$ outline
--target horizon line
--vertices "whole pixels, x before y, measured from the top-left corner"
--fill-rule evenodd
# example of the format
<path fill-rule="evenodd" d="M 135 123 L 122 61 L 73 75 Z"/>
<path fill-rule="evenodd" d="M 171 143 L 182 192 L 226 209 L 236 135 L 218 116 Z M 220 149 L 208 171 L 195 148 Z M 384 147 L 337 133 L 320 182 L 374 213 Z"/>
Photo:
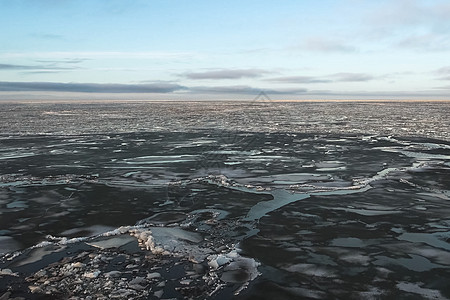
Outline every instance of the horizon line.
<path fill-rule="evenodd" d="M 182 103 L 222 102 L 245 102 L 268 103 L 290 103 L 315 102 L 319 103 L 336 102 L 368 102 L 377 103 L 400 102 L 407 103 L 416 102 L 420 103 L 429 102 L 450 102 L 450 98 L 448 99 L 272 99 L 263 101 L 252 99 L 204 99 L 200 100 L 188 99 L 183 100 L 177 99 L 99 99 L 16 99 L 18 100 L 10 99 L 0 99 L 0 104 L 9 104 L 14 103 L 18 104 L 37 103 L 78 103 L 82 104 L 95 103 L 143 103 L 150 102 L 157 103 L 161 102 Z"/>

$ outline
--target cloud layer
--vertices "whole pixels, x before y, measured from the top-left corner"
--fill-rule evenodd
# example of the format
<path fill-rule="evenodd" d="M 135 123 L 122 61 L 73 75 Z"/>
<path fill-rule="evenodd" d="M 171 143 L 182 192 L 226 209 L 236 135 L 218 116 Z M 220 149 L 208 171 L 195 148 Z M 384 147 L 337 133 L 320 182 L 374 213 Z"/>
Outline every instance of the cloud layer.
<path fill-rule="evenodd" d="M 329 52 L 334 52 L 349 53 L 354 52 L 358 49 L 344 41 L 337 40 L 323 37 L 312 37 L 304 40 L 297 48 L 310 51 Z"/>
<path fill-rule="evenodd" d="M 263 90 L 277 98 L 302 97 L 306 95 L 338 97 L 345 95 L 367 97 L 381 95 L 409 95 L 447 97 L 450 74 L 447 55 L 450 48 L 450 4 L 449 0 L 307 1 L 288 0 L 282 5 L 272 1 L 253 2 L 232 0 L 233 4 L 224 5 L 221 1 L 209 1 L 208 5 L 193 3 L 170 6 L 164 1 L 137 1 L 133 4 L 123 4 L 118 1 L 88 1 L 23 0 L 19 1 L 0 1 L 0 9 L 3 13 L 0 23 L 5 30 L 0 32 L 0 52 L 0 98 L 7 99 L 11 93 L 32 96 L 39 94 L 63 96 L 68 91 L 67 99 L 78 93 L 87 99 L 97 92 L 99 97 L 128 97 L 123 93 L 133 93 L 135 97 L 172 99 L 185 97 L 214 98 L 249 98 Z M 39 24 L 31 21 L 39 15 Z"/>
<path fill-rule="evenodd" d="M 332 80 L 319 78 L 320 77 L 306 76 L 280 76 L 282 77 L 278 77 L 266 79 L 266 81 L 281 83 L 299 83 L 303 84 L 318 83 L 328 83 L 332 82 Z"/>
<path fill-rule="evenodd" d="M 266 89 L 253 87 L 245 85 L 235 85 L 231 86 L 198 86 L 189 88 L 189 92 L 193 93 L 210 94 L 236 94 L 257 95 L 263 91 L 267 94 L 276 95 L 292 95 L 303 94 L 307 92 L 307 89 L 302 88 L 274 89 Z"/>
<path fill-rule="evenodd" d="M 323 76 L 287 76 L 277 77 L 265 79 L 265 81 L 280 83 L 292 83 L 307 84 L 322 83 L 345 82 L 365 82 L 373 80 L 377 77 L 366 73 L 336 73 L 332 74 Z"/>
<path fill-rule="evenodd" d="M 83 60 L 68 60 L 66 61 L 53 61 L 37 64 L 32 65 L 10 64 L 0 64 L 0 71 L 20 71 L 28 73 L 35 73 L 53 71 L 58 71 L 58 72 L 78 69 L 78 67 L 74 65 L 82 61 Z M 61 64 L 65 64 L 65 66 L 61 66 Z"/>
<path fill-rule="evenodd" d="M 177 84 L 167 83 L 139 84 L 105 84 L 83 83 L 69 83 L 47 82 L 0 82 L 0 91 L 14 91 L 18 92 L 31 91 L 42 91 L 65 92 L 96 93 L 169 93 L 185 89 L 185 87 Z"/>
<path fill-rule="evenodd" d="M 448 67 L 443 67 L 438 69 L 433 72 L 431 72 L 438 76 L 437 80 L 450 80 L 450 66 L 446 66 Z"/>
<path fill-rule="evenodd" d="M 218 69 L 214 70 L 200 72 L 190 72 L 182 74 L 181 75 L 186 78 L 196 80 L 202 80 L 207 79 L 212 80 L 233 79 L 250 78 L 254 78 L 259 77 L 270 72 L 260 69 Z"/>
<path fill-rule="evenodd" d="M 247 85 L 234 85 L 212 86 L 198 86 L 188 87 L 173 83 L 158 82 L 156 83 L 130 84 L 103 84 L 81 83 L 36 82 L 0 82 L 0 92 L 65 92 L 88 93 L 155 93 L 168 94 L 176 92 L 182 92 L 185 94 L 231 94 L 256 95 L 264 90 L 267 94 L 280 95 L 293 95 L 306 93 L 308 90 L 304 88 L 289 88 L 271 89 L 254 87 Z"/>

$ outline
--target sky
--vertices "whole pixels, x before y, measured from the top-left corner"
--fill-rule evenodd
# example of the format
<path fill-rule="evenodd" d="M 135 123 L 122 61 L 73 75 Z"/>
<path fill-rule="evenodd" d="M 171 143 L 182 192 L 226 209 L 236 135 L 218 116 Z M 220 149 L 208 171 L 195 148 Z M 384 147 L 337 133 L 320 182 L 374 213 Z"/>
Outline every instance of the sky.
<path fill-rule="evenodd" d="M 252 99 L 263 91 L 272 99 L 300 100 L 305 99 L 436 99 L 450 100 L 450 0 L 285 0 L 281 1 L 251 0 L 203 1 L 158 0 L 0 0 L 0 100 L 65 99 L 210 100 L 223 99 Z"/>

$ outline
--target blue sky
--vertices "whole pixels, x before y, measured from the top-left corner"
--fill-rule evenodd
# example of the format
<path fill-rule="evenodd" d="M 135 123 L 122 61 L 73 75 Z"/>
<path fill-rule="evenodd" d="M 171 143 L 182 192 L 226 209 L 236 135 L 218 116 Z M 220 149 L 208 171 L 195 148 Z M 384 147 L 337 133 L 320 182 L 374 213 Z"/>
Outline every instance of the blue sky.
<path fill-rule="evenodd" d="M 105 0 L 0 0 L 0 100 L 29 99 L 251 99 L 264 90 L 272 99 L 450 99 L 450 2 L 446 0 L 384 0 L 257 1 Z"/>

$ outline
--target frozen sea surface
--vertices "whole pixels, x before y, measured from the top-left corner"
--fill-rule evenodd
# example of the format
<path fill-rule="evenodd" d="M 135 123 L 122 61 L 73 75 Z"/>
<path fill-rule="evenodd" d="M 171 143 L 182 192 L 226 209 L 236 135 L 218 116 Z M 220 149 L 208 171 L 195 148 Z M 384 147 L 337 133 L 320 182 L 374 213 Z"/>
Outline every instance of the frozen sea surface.
<path fill-rule="evenodd" d="M 216 299 L 450 299 L 450 168 L 449 103 L 284 103 L 232 102 L 164 103 L 144 103 L 0 104 L 0 287 L 0 297 L 83 299 L 89 296 L 98 299 L 171 299 L 175 298 Z"/>

